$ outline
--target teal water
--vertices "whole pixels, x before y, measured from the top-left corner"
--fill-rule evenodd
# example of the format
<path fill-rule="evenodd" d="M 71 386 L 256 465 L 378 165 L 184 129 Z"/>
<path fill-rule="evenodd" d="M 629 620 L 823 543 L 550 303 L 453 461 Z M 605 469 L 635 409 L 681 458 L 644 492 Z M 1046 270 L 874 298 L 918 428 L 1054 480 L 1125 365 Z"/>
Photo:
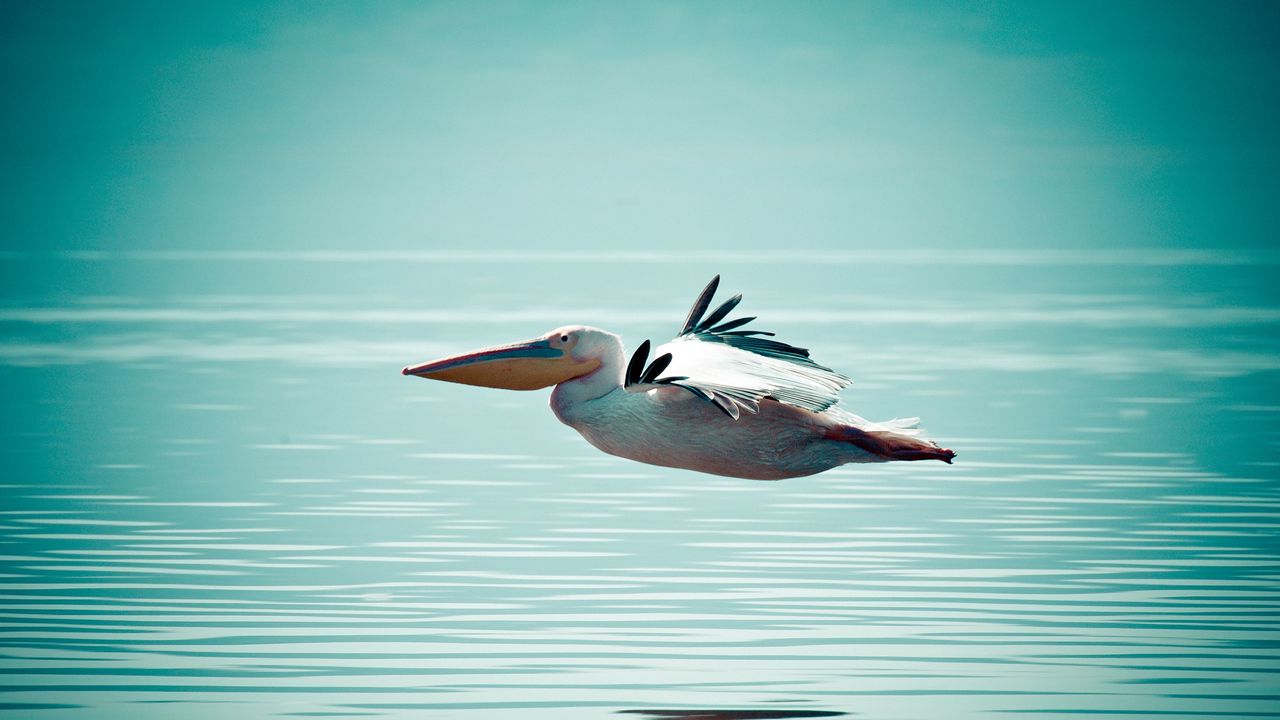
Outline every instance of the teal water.
<path fill-rule="evenodd" d="M 2 623 L 0 635 L 0 713 L 35 718 L 455 717 L 459 718 L 754 717 L 1274 717 L 1280 714 L 1280 306 L 1273 288 L 1280 257 L 1267 250 L 663 253 L 659 252 L 19 252 L 0 258 L 7 283 L 0 312 Z M 581 321 L 622 333 L 627 345 L 672 334 L 696 292 L 714 272 L 747 297 L 742 310 L 856 379 L 845 404 L 874 419 L 919 414 L 933 436 L 959 452 L 958 462 L 855 466 L 779 483 L 727 479 L 637 464 L 599 454 L 549 413 L 545 392 L 511 393 L 402 378 L 400 366 Z"/>

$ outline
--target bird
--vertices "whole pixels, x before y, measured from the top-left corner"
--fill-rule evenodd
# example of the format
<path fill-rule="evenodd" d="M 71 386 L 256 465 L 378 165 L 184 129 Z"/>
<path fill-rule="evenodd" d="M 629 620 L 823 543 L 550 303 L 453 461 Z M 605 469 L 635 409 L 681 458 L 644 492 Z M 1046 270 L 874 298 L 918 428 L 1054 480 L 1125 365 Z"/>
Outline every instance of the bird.
<path fill-rule="evenodd" d="M 957 453 L 920 436 L 916 417 L 874 423 L 838 407 L 839 392 L 853 380 L 811 359 L 809 351 L 778 340 L 773 332 L 744 328 L 757 317 L 728 318 L 743 299 L 738 293 L 709 312 L 721 278 L 717 274 L 698 296 L 675 338 L 651 351 L 650 340 L 643 340 L 627 362 L 619 335 L 586 325 L 566 325 L 529 340 L 487 348 L 402 368 L 402 375 L 469 385 L 516 390 L 534 390 L 554 386 L 549 405 L 557 418 L 601 451 L 638 462 L 751 480 L 776 480 L 812 475 L 849 463 L 937 460 L 950 464 Z"/>

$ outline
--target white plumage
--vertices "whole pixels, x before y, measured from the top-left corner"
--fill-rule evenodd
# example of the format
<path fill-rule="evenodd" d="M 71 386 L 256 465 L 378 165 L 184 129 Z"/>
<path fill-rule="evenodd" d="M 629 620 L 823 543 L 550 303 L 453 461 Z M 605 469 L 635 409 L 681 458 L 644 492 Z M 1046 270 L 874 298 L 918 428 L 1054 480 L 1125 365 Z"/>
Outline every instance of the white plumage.
<path fill-rule="evenodd" d="M 873 423 L 837 407 L 840 391 L 851 383 L 849 378 L 810 360 L 808 351 L 773 339 L 770 332 L 741 329 L 756 318 L 726 319 L 742 298 L 738 294 L 707 314 L 720 279 L 717 275 L 700 294 L 677 337 L 659 348 L 649 363 L 649 341 L 643 341 L 624 368 L 622 340 L 610 332 L 583 326 L 561 327 L 535 340 L 483 350 L 403 369 L 405 374 L 470 384 L 517 389 L 533 389 L 555 384 L 550 404 L 557 417 L 602 451 L 641 462 L 751 479 L 776 479 L 814 474 L 845 463 L 935 459 L 950 463 L 955 453 L 918 437 L 915 418 Z"/>
<path fill-rule="evenodd" d="M 818 412 L 825 410 L 839 401 L 839 391 L 851 383 L 850 379 L 831 370 L 814 365 L 803 365 L 738 349 L 729 345 L 709 341 L 697 335 L 685 335 L 658 347 L 654 352 L 659 357 L 669 353 L 673 358 L 665 374 L 687 378 L 671 383 L 679 386 L 697 388 L 732 399 L 737 407 L 751 413 L 758 413 L 758 404 L 767 398 L 782 398 L 782 402 Z"/>

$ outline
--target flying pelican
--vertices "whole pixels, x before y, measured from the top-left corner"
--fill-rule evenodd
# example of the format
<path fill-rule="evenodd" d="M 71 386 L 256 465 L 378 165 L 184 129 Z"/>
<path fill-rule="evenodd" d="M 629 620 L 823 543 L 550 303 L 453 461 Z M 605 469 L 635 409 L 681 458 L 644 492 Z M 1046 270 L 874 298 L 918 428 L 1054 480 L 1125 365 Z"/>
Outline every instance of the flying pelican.
<path fill-rule="evenodd" d="M 915 418 L 874 423 L 835 407 L 839 391 L 852 380 L 811 360 L 808 351 L 770 338 L 774 333 L 740 329 L 755 318 L 726 319 L 743 297 L 737 294 L 706 315 L 721 279 L 716 275 L 698 297 L 677 337 L 656 349 L 656 358 L 649 363 L 650 343 L 645 339 L 626 364 L 620 336 L 589 326 L 564 326 L 531 340 L 481 350 L 404 368 L 401 374 L 464 384 L 518 390 L 533 390 L 555 385 L 549 403 L 556 416 L 601 451 L 640 462 L 739 478 L 771 480 L 815 474 L 848 463 L 936 459 L 950 464 L 956 453 L 918 436 Z"/>

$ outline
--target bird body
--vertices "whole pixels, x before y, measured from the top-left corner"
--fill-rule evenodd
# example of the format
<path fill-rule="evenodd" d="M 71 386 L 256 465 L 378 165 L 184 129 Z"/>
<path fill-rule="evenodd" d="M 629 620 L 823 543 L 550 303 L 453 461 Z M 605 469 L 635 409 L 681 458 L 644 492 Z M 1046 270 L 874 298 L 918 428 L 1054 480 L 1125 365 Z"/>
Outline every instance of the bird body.
<path fill-rule="evenodd" d="M 625 365 L 621 338 L 607 331 L 584 326 L 566 326 L 529 341 L 447 358 L 402 370 L 404 374 L 484 386 L 526 390 L 555 384 L 550 403 L 557 419 L 578 431 L 590 444 L 607 453 L 640 462 L 741 478 L 768 480 L 811 475 L 848 463 L 935 459 L 950 463 L 955 454 L 917 436 L 914 419 L 872 423 L 836 407 L 839 390 L 849 384 L 849 379 L 808 359 L 808 351 L 768 338 L 772 333 L 739 329 L 755 318 L 724 321 L 742 297 L 737 295 L 703 319 L 719 281 L 718 275 L 703 291 L 676 339 L 658 348 L 655 361 L 648 363 L 649 341 L 645 341 Z"/>

